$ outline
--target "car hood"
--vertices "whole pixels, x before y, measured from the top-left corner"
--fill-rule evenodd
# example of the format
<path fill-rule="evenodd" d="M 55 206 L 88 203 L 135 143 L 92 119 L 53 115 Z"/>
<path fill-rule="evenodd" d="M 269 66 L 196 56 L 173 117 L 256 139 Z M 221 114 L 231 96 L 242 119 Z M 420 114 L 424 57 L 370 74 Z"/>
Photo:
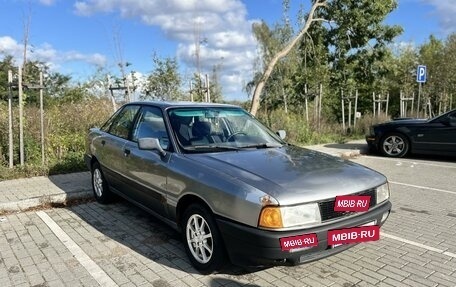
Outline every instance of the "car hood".
<path fill-rule="evenodd" d="M 207 167 L 215 169 L 239 180 L 272 196 L 278 200 L 281 205 L 286 205 L 332 198 L 336 196 L 354 193 L 378 186 L 386 182 L 386 178 L 381 174 L 358 164 L 318 152 L 294 146 L 286 146 L 279 148 L 271 148 L 217 153 L 193 154 L 188 156 Z"/>
<path fill-rule="evenodd" d="M 376 125 L 377 126 L 392 126 L 409 125 L 413 125 L 426 123 L 429 120 L 427 119 L 398 119 L 396 120 L 395 120 L 383 123 Z"/>

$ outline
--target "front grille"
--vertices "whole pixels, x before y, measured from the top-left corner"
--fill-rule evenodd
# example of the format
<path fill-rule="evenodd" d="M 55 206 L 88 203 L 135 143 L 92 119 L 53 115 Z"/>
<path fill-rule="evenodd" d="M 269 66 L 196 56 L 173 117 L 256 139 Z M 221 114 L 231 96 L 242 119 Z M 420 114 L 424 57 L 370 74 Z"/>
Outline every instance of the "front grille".
<path fill-rule="evenodd" d="M 335 202 L 335 198 L 327 201 L 319 202 L 320 213 L 322 221 L 326 221 L 339 218 L 348 216 L 353 214 L 356 212 L 352 212 L 334 211 Z M 365 195 L 370 196 L 370 200 L 369 207 L 375 206 L 376 204 L 376 198 L 375 189 L 371 189 L 369 190 L 368 190 L 353 194 L 349 194 L 352 195 Z"/>

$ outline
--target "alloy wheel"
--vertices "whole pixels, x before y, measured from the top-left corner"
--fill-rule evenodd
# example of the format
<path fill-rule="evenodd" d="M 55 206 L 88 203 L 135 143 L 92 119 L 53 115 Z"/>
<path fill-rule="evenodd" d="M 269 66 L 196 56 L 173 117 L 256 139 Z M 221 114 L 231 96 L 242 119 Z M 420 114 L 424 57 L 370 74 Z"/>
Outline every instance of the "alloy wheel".
<path fill-rule="evenodd" d="M 101 197 L 103 194 L 103 180 L 101 172 L 98 168 L 94 170 L 93 177 L 93 184 L 95 192 L 98 197 Z"/>
<path fill-rule="evenodd" d="M 186 227 L 186 234 L 187 242 L 189 249 L 195 260 L 202 264 L 208 263 L 211 259 L 214 249 L 213 239 L 210 227 L 204 218 L 198 214 L 194 214 L 188 219 Z"/>
<path fill-rule="evenodd" d="M 406 144 L 403 139 L 404 138 L 397 136 L 393 135 L 386 138 L 383 143 L 383 149 L 386 154 L 392 156 L 397 156 L 404 152 L 405 147 L 406 149 Z"/>

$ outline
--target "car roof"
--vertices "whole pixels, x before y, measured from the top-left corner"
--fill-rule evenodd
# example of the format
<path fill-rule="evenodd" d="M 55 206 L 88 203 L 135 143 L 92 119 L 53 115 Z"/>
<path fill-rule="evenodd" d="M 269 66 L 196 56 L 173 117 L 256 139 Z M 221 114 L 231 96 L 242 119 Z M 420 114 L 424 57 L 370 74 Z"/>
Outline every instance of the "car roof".
<path fill-rule="evenodd" d="M 240 108 L 239 106 L 228 104 L 213 103 L 199 102 L 194 102 L 178 101 L 174 102 L 168 101 L 134 101 L 136 102 L 131 102 L 125 105 L 147 105 L 160 107 L 163 109 L 178 107 L 223 107 Z"/>

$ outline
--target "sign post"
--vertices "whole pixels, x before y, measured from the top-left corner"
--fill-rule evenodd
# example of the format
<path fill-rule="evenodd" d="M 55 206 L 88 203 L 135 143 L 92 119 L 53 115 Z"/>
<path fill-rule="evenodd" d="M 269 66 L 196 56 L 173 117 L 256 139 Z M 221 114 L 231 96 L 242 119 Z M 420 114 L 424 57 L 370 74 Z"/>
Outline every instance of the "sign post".
<path fill-rule="evenodd" d="M 416 111 L 417 117 L 419 116 L 420 108 L 420 100 L 421 96 L 422 84 L 426 82 L 427 68 L 425 65 L 419 65 L 417 68 L 417 76 L 416 80 L 419 84 L 419 89 L 418 96 L 417 107 Z"/>

